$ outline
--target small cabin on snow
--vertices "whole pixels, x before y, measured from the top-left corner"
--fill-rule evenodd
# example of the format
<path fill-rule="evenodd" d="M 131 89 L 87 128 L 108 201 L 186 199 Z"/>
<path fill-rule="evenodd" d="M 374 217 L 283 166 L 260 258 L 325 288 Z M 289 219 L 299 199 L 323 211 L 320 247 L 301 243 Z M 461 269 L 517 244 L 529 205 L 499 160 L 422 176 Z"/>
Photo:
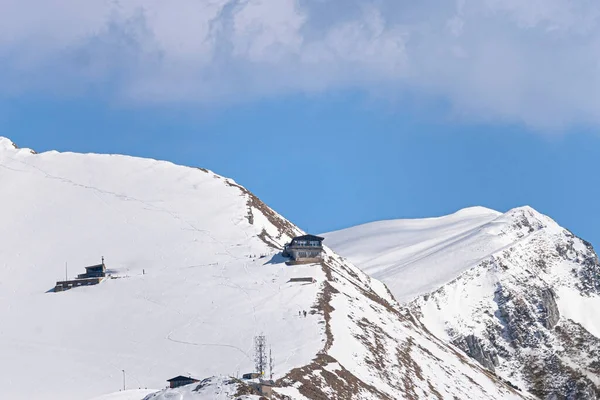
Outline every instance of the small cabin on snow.
<path fill-rule="evenodd" d="M 104 261 L 104 257 L 102 257 L 102 262 L 101 264 L 85 267 L 87 273 L 78 275 L 78 279 L 97 278 L 102 278 L 106 276 L 106 267 Z"/>
<path fill-rule="evenodd" d="M 297 277 L 293 278 L 290 278 L 289 283 L 316 283 L 316 279 L 312 277 Z"/>
<path fill-rule="evenodd" d="M 77 275 L 77 278 L 72 280 L 58 281 L 55 286 L 54 292 L 60 292 L 68 290 L 77 287 L 84 286 L 97 285 L 105 279 L 106 275 L 106 267 L 104 261 L 104 257 L 102 257 L 102 262 L 101 264 L 85 267 L 87 273 Z"/>
<path fill-rule="evenodd" d="M 313 235 L 304 235 L 293 238 L 291 242 L 285 246 L 282 255 L 291 259 L 288 263 L 292 265 L 294 264 L 313 263 L 321 261 L 323 249 L 322 243 L 325 238 Z"/>
<path fill-rule="evenodd" d="M 199 380 L 189 377 L 181 376 L 177 376 L 177 377 L 167 380 L 168 383 L 169 381 L 169 387 L 172 388 L 176 388 L 188 385 L 199 382 Z"/>

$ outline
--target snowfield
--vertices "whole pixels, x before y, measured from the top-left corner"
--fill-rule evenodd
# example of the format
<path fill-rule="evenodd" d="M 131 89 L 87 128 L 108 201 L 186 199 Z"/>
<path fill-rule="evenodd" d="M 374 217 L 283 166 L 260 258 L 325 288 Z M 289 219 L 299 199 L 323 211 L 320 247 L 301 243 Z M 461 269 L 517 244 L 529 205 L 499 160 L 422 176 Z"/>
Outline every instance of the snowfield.
<path fill-rule="evenodd" d="M 247 200 L 241 191 L 213 173 L 157 161 L 120 156 L 47 153 L 35 155 L 26 149 L 15 150 L 5 139 L 0 142 L 0 180 L 3 192 L 0 209 L 0 269 L 3 278 L 0 282 L 0 351 L 2 362 L 0 385 L 8 398 L 39 399 L 50 393 L 61 393 L 61 399 L 86 399 L 120 389 L 124 369 L 129 388 L 164 388 L 167 379 L 182 374 L 203 377 L 219 374 L 236 376 L 253 370 L 253 337 L 263 332 L 271 343 L 278 374 L 309 363 L 324 344 L 324 329 L 318 314 L 299 319 L 298 310 L 309 310 L 316 301 L 319 285 L 288 284 L 290 277 L 311 276 L 322 282 L 324 275 L 318 266 L 286 267 L 271 248 L 258 238 L 263 229 L 274 232 L 275 228 L 254 208 L 254 224 L 249 224 Z M 79 288 L 60 293 L 47 293 L 64 275 L 67 261 L 69 279 L 84 271 L 85 266 L 98 264 L 103 255 L 114 278 L 95 286 Z M 36 377 L 36 385 L 30 385 L 32 375 Z"/>
<path fill-rule="evenodd" d="M 140 400 L 145 399 L 145 397 L 149 395 L 157 392 L 156 390 L 140 389 L 135 389 L 133 390 L 128 390 L 124 391 L 116 392 L 112 394 L 104 395 L 97 397 L 91 400 Z"/>
<path fill-rule="evenodd" d="M 276 392 L 295 400 L 316 399 L 373 400 L 469 398 L 474 399 L 516 399 L 524 396 L 424 329 L 405 308 L 400 307 L 384 285 L 326 248 L 323 263 L 288 267 L 279 253 L 282 245 L 303 232 L 261 202 L 246 189 L 207 170 L 177 166 L 167 162 L 123 156 L 49 152 L 41 154 L 15 147 L 9 139 L 0 138 L 0 181 L 3 195 L 0 199 L 0 273 L 0 383 L 3 398 L 14 399 L 122 399 L 132 400 L 140 394 L 150 400 L 235 398 L 233 378 L 254 370 L 253 339 L 258 334 L 265 333 L 275 361 Z M 84 267 L 99 263 L 103 255 L 111 277 L 98 285 L 53 294 L 55 282 L 84 272 Z M 198 385 L 164 390 L 167 378 L 187 374 L 203 381 Z M 288 283 L 292 277 L 315 277 L 316 284 Z M 128 391 L 120 392 L 124 369 Z M 245 399 L 255 399 L 256 393 L 247 393 Z M 306 318 L 298 313 L 307 310 Z"/>
<path fill-rule="evenodd" d="M 558 290 L 558 304 L 560 313 L 564 318 L 569 319 L 583 326 L 588 332 L 600 339 L 600 296 L 584 296 L 580 291 L 575 288 L 569 287 L 560 287 Z"/>
<path fill-rule="evenodd" d="M 363 271 L 386 284 L 400 303 L 410 301 L 418 296 L 436 289 L 482 259 L 511 242 L 496 235 L 497 224 L 491 222 L 499 217 L 500 213 L 481 207 L 472 207 L 444 217 L 408 220 L 379 221 L 324 234 L 330 247 L 360 267 Z"/>

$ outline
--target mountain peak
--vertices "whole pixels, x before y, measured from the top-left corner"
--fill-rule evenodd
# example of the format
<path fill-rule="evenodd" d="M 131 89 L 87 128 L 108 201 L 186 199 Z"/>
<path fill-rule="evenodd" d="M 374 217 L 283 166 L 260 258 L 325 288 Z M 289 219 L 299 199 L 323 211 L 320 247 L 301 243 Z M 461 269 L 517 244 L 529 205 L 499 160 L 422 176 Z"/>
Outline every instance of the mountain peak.
<path fill-rule="evenodd" d="M 546 217 L 532 207 L 528 205 L 523 205 L 525 206 L 521 206 L 513 208 L 507 211 L 505 214 L 514 215 L 523 215 L 532 217 L 537 218 L 541 218 Z"/>
<path fill-rule="evenodd" d="M 327 234 L 327 243 L 361 268 L 384 282 L 398 301 L 408 303 L 413 313 L 434 335 L 453 344 L 484 366 L 523 390 L 540 398 L 574 398 L 591 400 L 600 398 L 600 385 L 596 361 L 600 355 L 600 312 L 600 263 L 591 246 L 530 206 L 520 206 L 499 215 L 480 207 L 464 209 L 445 217 L 409 221 L 403 220 L 389 221 L 384 224 L 365 225 Z"/>
<path fill-rule="evenodd" d="M 470 207 L 463 208 L 450 215 L 474 215 L 491 214 L 495 214 L 493 213 L 500 215 L 501 213 L 493 209 L 482 206 L 472 206 Z"/>
<path fill-rule="evenodd" d="M 18 146 L 11 140 L 9 138 L 0 136 L 0 152 L 8 151 L 10 152 L 29 153 L 33 154 L 37 154 L 34 150 L 26 148 L 21 148 Z"/>
<path fill-rule="evenodd" d="M 518 231 L 520 232 L 519 236 L 537 231 L 543 229 L 549 229 L 553 231 L 559 232 L 563 230 L 556 222 L 549 217 L 539 212 L 530 206 L 529 205 L 514 208 L 508 211 L 497 219 L 496 222 L 502 222 L 506 224 L 505 233 L 508 231 Z"/>
<path fill-rule="evenodd" d="M 14 150 L 19 148 L 9 139 L 5 137 L 0 136 L 0 150 Z"/>

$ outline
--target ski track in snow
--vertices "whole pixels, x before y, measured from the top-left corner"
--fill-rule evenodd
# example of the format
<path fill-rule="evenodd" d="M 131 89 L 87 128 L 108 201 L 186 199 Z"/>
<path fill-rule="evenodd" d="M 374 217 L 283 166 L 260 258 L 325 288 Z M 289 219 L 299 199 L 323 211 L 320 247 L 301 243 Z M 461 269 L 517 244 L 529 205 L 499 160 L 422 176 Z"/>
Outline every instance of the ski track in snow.
<path fill-rule="evenodd" d="M 92 190 L 97 197 L 108 207 L 115 210 L 110 204 L 102 199 L 97 193 L 109 195 L 125 201 L 135 201 L 147 206 L 149 210 L 167 213 L 176 220 L 185 223 L 194 231 L 202 233 L 206 235 L 212 240 L 222 246 L 226 253 L 230 255 L 232 259 L 238 261 L 242 258 L 233 255 L 226 244 L 214 238 L 209 231 L 199 229 L 190 222 L 180 217 L 172 211 L 163 208 L 159 208 L 146 201 L 118 193 L 116 193 L 90 186 L 84 185 L 62 177 L 52 175 L 39 168 L 26 163 L 22 161 L 13 159 L 15 161 L 19 162 L 35 169 L 41 173 L 47 178 L 57 180 L 63 183 L 69 184 L 75 187 Z M 179 327 L 170 332 L 166 338 L 173 342 L 187 345 L 198 346 L 205 346 L 226 347 L 235 349 L 241 352 L 248 360 L 253 361 L 247 352 L 253 350 L 250 348 L 245 351 L 235 346 L 226 344 L 194 343 L 173 339 L 172 334 L 183 327 Z M 251 301 L 251 298 L 246 290 L 238 285 L 233 284 L 230 286 L 241 290 Z M 226 268 L 226 263 L 222 268 L 222 279 L 230 281 L 223 273 Z M 242 230 L 244 234 L 248 237 L 247 232 L 241 228 L 239 223 L 234 223 L 235 226 Z M 255 323 L 256 322 L 255 307 L 252 305 Z M 244 263 L 245 272 L 249 275 L 246 264 Z M 191 321 L 197 319 L 199 316 L 193 317 Z M 253 337 L 257 334 L 255 329 Z M 238 370 L 239 364 L 235 366 Z M 145 300 L 149 301 L 146 297 Z"/>

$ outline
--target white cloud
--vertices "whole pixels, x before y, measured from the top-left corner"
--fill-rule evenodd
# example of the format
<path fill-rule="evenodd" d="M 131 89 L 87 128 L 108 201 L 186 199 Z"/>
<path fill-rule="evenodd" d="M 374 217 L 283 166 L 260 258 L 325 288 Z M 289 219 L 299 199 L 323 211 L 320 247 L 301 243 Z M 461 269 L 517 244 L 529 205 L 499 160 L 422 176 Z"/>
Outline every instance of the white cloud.
<path fill-rule="evenodd" d="M 456 112 L 468 118 L 486 118 L 522 122 L 541 128 L 561 128 L 581 124 L 600 125 L 600 3 L 595 0 L 458 0 L 454 3 L 438 0 L 239 0 L 47 0 L 0 0 L 0 89 L 17 97 L 31 93 L 84 93 L 100 91 L 121 101 L 160 103 L 164 102 L 225 103 L 293 93 L 317 93 L 347 88 L 386 93 L 407 91 L 446 99 Z"/>

